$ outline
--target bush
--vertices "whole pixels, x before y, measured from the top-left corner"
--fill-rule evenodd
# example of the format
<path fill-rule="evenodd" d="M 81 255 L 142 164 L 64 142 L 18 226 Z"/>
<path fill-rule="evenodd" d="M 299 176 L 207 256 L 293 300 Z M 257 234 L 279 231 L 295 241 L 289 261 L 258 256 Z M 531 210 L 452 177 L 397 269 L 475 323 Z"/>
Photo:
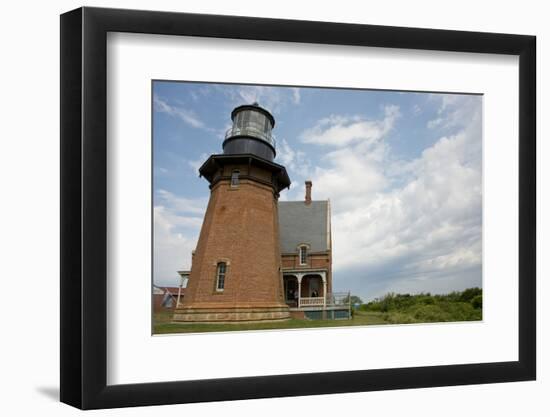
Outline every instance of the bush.
<path fill-rule="evenodd" d="M 460 292 L 453 292 L 442 295 L 432 295 L 428 292 L 415 295 L 389 293 L 382 297 L 361 305 L 358 310 L 363 311 L 379 312 L 385 321 L 396 324 L 430 322 L 468 321 L 473 320 L 481 320 L 482 298 L 482 290 L 478 288 L 470 288 Z"/>
<path fill-rule="evenodd" d="M 482 307 L 482 296 L 481 294 L 474 297 L 471 302 L 472 306 L 476 309 L 481 309 Z"/>
<path fill-rule="evenodd" d="M 473 298 L 477 296 L 482 294 L 482 290 L 479 288 L 468 288 L 461 293 L 460 297 L 460 301 L 467 302 L 471 302 Z"/>

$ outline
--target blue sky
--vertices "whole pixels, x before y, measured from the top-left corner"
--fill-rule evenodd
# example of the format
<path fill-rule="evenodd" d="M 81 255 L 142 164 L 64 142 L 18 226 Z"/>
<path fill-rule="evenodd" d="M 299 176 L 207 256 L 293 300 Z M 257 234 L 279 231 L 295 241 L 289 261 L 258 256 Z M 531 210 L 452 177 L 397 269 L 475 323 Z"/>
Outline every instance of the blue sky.
<path fill-rule="evenodd" d="M 159 285 L 178 285 L 177 270 L 190 268 L 191 250 L 195 247 L 209 195 L 208 182 L 198 177 L 198 168 L 210 154 L 220 153 L 224 132 L 231 126 L 230 113 L 234 107 L 256 101 L 272 112 L 276 120 L 277 162 L 286 166 L 292 182 L 290 189 L 282 192 L 280 200 L 303 200 L 305 179 L 313 180 L 313 199 L 331 199 L 332 214 L 334 291 L 349 290 L 367 300 L 392 292 L 424 292 L 441 293 L 481 285 L 482 176 L 482 96 L 364 90 L 307 88 L 154 81 L 153 86 L 153 116 L 154 282 Z"/>

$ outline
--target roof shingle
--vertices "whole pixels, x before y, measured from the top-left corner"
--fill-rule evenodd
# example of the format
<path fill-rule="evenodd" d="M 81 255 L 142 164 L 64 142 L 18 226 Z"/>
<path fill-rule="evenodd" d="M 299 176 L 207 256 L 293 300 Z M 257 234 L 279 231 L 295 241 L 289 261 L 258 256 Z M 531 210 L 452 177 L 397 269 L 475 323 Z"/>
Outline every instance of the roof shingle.
<path fill-rule="evenodd" d="M 329 236 L 329 201 L 313 201 L 308 206 L 302 201 L 280 201 L 278 204 L 278 210 L 280 234 L 280 241 L 281 253 L 292 253 L 296 252 L 299 245 L 304 243 L 310 245 L 310 252 L 323 252 L 330 249 Z"/>

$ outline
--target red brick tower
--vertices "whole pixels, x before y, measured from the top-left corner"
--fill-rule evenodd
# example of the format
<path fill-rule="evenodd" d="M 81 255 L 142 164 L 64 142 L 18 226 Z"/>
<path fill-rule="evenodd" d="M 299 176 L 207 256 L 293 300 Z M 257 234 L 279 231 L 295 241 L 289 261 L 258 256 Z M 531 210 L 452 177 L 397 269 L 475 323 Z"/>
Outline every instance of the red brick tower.
<path fill-rule="evenodd" d="M 210 184 L 211 193 L 192 264 L 191 272 L 182 307 L 175 311 L 173 321 L 196 322 L 215 322 L 281 320 L 289 318 L 289 311 L 284 299 L 279 238 L 278 211 L 279 192 L 290 185 L 290 180 L 284 167 L 273 162 L 275 155 L 275 141 L 270 132 L 275 124 L 273 115 L 255 103 L 235 108 L 231 115 L 233 126 L 227 133 L 223 145 L 223 154 L 211 155 L 198 171 Z"/>

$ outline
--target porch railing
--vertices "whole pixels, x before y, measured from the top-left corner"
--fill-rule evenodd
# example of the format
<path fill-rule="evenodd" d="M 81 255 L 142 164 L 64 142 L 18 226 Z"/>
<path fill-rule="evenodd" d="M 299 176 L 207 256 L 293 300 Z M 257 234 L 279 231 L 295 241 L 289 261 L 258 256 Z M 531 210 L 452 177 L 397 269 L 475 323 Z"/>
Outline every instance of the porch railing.
<path fill-rule="evenodd" d="M 327 296 L 327 305 L 334 306 L 348 306 L 350 303 L 350 292 L 336 292 L 332 293 L 328 293 Z"/>
<path fill-rule="evenodd" d="M 320 306 L 326 305 L 325 304 L 325 298 L 323 297 L 303 297 L 299 299 L 299 307 Z"/>
<path fill-rule="evenodd" d="M 328 293 L 326 297 L 302 297 L 298 299 L 297 308 L 303 307 L 338 306 L 343 306 L 350 307 L 350 292 L 338 292 L 336 293 Z"/>

